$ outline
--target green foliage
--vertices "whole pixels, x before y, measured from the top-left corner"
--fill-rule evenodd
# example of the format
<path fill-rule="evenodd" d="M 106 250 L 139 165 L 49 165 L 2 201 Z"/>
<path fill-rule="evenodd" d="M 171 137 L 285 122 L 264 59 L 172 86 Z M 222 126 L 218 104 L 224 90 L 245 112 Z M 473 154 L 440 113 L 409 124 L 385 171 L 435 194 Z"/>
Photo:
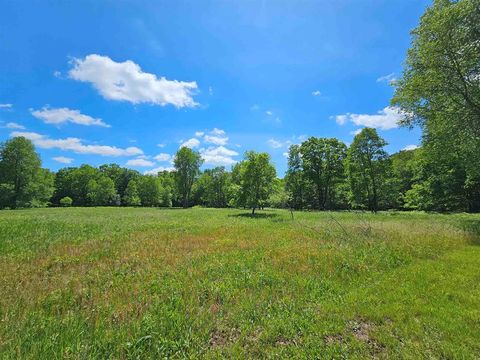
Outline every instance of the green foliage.
<path fill-rule="evenodd" d="M 273 191 L 273 184 L 276 177 L 276 172 L 275 168 L 270 161 L 270 156 L 266 153 L 259 153 L 252 151 L 245 152 L 245 159 L 234 167 L 234 175 L 232 175 L 239 187 L 237 202 L 238 205 L 250 208 L 252 209 L 252 214 L 254 214 L 256 209 L 260 207 L 264 207 L 266 202 Z"/>
<path fill-rule="evenodd" d="M 68 207 L 72 206 L 73 202 L 73 201 L 70 197 L 66 196 L 66 197 L 61 198 L 59 202 L 62 207 Z"/>
<path fill-rule="evenodd" d="M 181 147 L 177 152 L 174 159 L 174 164 L 177 187 L 182 200 L 182 204 L 185 209 L 189 206 L 189 200 L 193 184 L 200 171 L 199 169 L 203 162 L 200 154 L 187 147 Z"/>
<path fill-rule="evenodd" d="M 344 159 L 346 158 L 347 148 L 345 144 L 336 139 L 320 138 L 311 137 L 301 144 L 299 151 L 301 156 L 303 173 L 306 179 L 313 187 L 317 200 L 316 208 L 324 210 L 335 208 L 335 204 L 331 201 L 335 196 L 335 190 L 337 185 L 343 181 L 344 177 Z"/>
<path fill-rule="evenodd" d="M 53 175 L 47 170 L 41 169 L 41 161 L 31 141 L 23 137 L 16 137 L 0 145 L 0 208 L 7 207 L 11 208 L 26 207 L 38 207 L 47 205 L 52 193 Z"/>
<path fill-rule="evenodd" d="M 395 187 L 391 180 L 391 162 L 384 148 L 387 143 L 378 135 L 375 129 L 369 128 L 364 128 L 360 133 L 356 135 L 349 149 L 347 161 L 349 182 L 351 190 L 352 202 L 354 207 L 367 209 L 375 212 L 381 208 L 386 209 L 396 198 Z"/>
<path fill-rule="evenodd" d="M 142 206 L 146 206 L 149 207 L 154 206 L 158 206 L 161 204 L 162 194 L 162 189 L 158 178 L 152 175 L 147 175 L 149 176 L 144 176 L 138 179 L 137 184 L 138 194 L 141 201 Z"/>
<path fill-rule="evenodd" d="M 409 126 L 419 123 L 424 129 L 422 159 L 408 198 L 408 206 L 416 208 L 443 211 L 480 211 L 480 44 L 479 40 L 480 28 L 480 7 L 477 0 L 436 0 L 422 17 L 419 26 L 413 31 L 412 45 L 408 52 L 403 77 L 396 82 L 396 90 L 392 102 L 404 112 L 403 124 Z"/>
<path fill-rule="evenodd" d="M 128 184 L 124 193 L 123 199 L 123 204 L 127 206 L 140 206 L 141 204 L 141 199 L 138 191 L 137 184 L 136 180 L 129 180 Z"/>
<path fill-rule="evenodd" d="M 231 186 L 231 175 L 226 171 L 224 167 L 217 167 L 212 169 L 208 169 L 203 172 L 195 182 L 192 189 L 193 199 L 196 204 L 198 204 L 209 207 L 216 207 L 220 208 L 227 207 L 231 196 L 230 192 Z"/>
<path fill-rule="evenodd" d="M 87 198 L 90 205 L 97 206 L 103 206 L 112 205 L 117 195 L 114 184 L 113 180 L 103 174 L 99 176 L 98 180 L 90 179 L 87 184 Z"/>

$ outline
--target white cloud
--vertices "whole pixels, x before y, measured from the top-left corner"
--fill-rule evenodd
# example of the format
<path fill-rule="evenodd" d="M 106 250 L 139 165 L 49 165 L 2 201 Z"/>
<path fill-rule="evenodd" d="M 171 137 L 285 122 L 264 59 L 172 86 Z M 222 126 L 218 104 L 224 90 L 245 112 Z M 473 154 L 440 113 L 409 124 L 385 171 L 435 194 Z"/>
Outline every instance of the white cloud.
<path fill-rule="evenodd" d="M 357 129 L 355 130 L 350 132 L 350 134 L 355 136 L 359 134 L 362 130 L 363 129 Z"/>
<path fill-rule="evenodd" d="M 289 154 L 288 152 L 284 152 L 282 155 L 287 158 L 288 158 Z"/>
<path fill-rule="evenodd" d="M 156 175 L 159 173 L 157 172 L 165 171 L 169 171 L 169 172 L 174 170 L 174 168 L 172 167 L 165 167 L 162 166 L 148 170 L 144 172 L 144 175 Z"/>
<path fill-rule="evenodd" d="M 411 144 L 413 145 L 408 145 L 403 148 L 402 150 L 408 151 L 417 149 L 418 148 L 420 147 L 417 145 L 415 145 Z"/>
<path fill-rule="evenodd" d="M 14 122 L 10 122 L 6 124 L 5 127 L 9 129 L 25 129 L 25 126 L 19 124 Z"/>
<path fill-rule="evenodd" d="M 348 116 L 346 115 L 337 115 L 336 117 L 335 115 L 335 120 L 337 124 L 342 125 L 344 125 L 348 118 Z"/>
<path fill-rule="evenodd" d="M 202 149 L 200 153 L 206 164 L 220 166 L 225 166 L 232 165 L 238 161 L 232 158 L 233 157 L 238 155 L 238 153 L 223 146 L 216 147 L 210 147 L 206 149 Z"/>
<path fill-rule="evenodd" d="M 206 143 L 211 143 L 217 145 L 225 145 L 227 144 L 229 139 L 226 135 L 225 131 L 217 128 L 215 128 L 203 137 Z"/>
<path fill-rule="evenodd" d="M 10 134 L 11 137 L 22 136 L 30 140 L 38 147 L 46 149 L 57 148 L 62 150 L 66 150 L 81 154 L 92 154 L 104 156 L 134 156 L 143 154 L 142 150 L 136 147 L 120 148 L 114 146 L 98 145 L 84 145 L 80 139 L 71 137 L 63 139 L 52 139 L 47 136 L 32 132 L 21 132 L 15 131 Z"/>
<path fill-rule="evenodd" d="M 192 149 L 198 147 L 200 145 L 200 141 L 199 140 L 195 138 L 192 138 L 186 141 L 181 143 L 180 148 L 183 147 L 187 147 Z"/>
<path fill-rule="evenodd" d="M 267 110 L 265 113 L 266 115 L 271 116 L 273 115 L 273 112 L 271 110 Z"/>
<path fill-rule="evenodd" d="M 163 148 L 167 145 L 166 144 L 160 143 L 156 145 L 158 146 L 157 147 Z"/>
<path fill-rule="evenodd" d="M 65 164 L 70 164 L 72 163 L 74 159 L 62 156 L 57 156 L 59 157 L 53 157 L 52 159 L 60 163 Z"/>
<path fill-rule="evenodd" d="M 8 103 L 4 104 L 0 104 L 0 109 L 10 109 L 14 106 L 12 104 Z"/>
<path fill-rule="evenodd" d="M 211 97 L 214 93 L 212 86 L 209 86 L 208 91 L 209 89 L 209 95 L 211 95 Z"/>
<path fill-rule="evenodd" d="M 318 90 L 316 90 L 312 92 L 312 95 L 315 96 L 321 96 L 321 92 Z"/>
<path fill-rule="evenodd" d="M 93 125 L 105 127 L 109 127 L 111 126 L 105 123 L 99 118 L 94 118 L 88 115 L 81 114 L 79 110 L 74 110 L 67 108 L 58 108 L 50 109 L 47 107 L 43 107 L 42 110 L 31 110 L 32 115 L 37 118 L 42 120 L 48 124 L 60 124 L 64 123 L 69 122 L 77 124 L 89 126 Z"/>
<path fill-rule="evenodd" d="M 386 82 L 391 85 L 395 83 L 397 79 L 396 80 L 395 73 L 390 73 L 392 74 L 385 75 L 380 77 L 375 81 L 380 82 Z"/>
<path fill-rule="evenodd" d="M 160 153 L 154 157 L 155 160 L 161 162 L 169 161 L 172 158 L 170 154 L 164 153 Z"/>
<path fill-rule="evenodd" d="M 398 122 L 403 116 L 402 112 L 398 108 L 394 107 L 387 107 L 381 110 L 376 114 L 355 114 L 349 113 L 342 115 L 338 115 L 334 118 L 338 124 L 342 125 L 349 121 L 358 126 L 363 126 L 387 130 L 399 127 Z"/>
<path fill-rule="evenodd" d="M 130 60 L 122 62 L 115 62 L 107 56 L 102 56 L 94 54 L 90 54 L 83 59 L 74 58 L 73 63 L 73 67 L 69 72 L 70 78 L 84 82 L 90 82 L 99 92 L 103 97 L 110 100 L 127 101 L 135 104 L 142 103 L 148 103 L 163 106 L 170 104 L 178 108 L 187 107 L 193 107 L 198 105 L 193 98 L 193 92 L 198 88 L 196 81 L 186 82 L 175 80 L 168 80 L 164 77 L 159 78 L 154 74 L 143 72 L 139 65 Z"/>
<path fill-rule="evenodd" d="M 204 134 L 204 132 L 198 131 L 196 133 L 195 131 L 195 136 L 198 137 L 202 137 Z"/>
<path fill-rule="evenodd" d="M 278 148 L 282 147 L 284 144 L 272 138 L 267 141 L 270 146 L 275 149 Z"/>
<path fill-rule="evenodd" d="M 151 161 L 139 157 L 139 158 L 127 160 L 126 166 L 143 167 L 150 167 L 154 165 L 155 165 L 155 163 Z"/>

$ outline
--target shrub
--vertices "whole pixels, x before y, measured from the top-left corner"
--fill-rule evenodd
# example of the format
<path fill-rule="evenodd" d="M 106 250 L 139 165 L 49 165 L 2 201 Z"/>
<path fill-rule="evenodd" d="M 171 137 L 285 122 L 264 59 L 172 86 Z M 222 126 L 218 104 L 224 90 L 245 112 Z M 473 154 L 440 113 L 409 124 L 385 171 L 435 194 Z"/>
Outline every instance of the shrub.
<path fill-rule="evenodd" d="M 65 197 L 64 197 L 59 201 L 61 206 L 63 207 L 67 207 L 71 206 L 73 202 L 72 198 L 71 198 L 67 196 Z"/>

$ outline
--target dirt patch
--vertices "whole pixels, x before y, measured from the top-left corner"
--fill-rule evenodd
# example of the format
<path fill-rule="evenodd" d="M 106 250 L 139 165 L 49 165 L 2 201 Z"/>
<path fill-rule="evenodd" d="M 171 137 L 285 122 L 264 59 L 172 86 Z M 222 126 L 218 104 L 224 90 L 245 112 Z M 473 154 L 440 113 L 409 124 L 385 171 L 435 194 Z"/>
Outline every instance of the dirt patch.
<path fill-rule="evenodd" d="M 327 335 L 323 337 L 324 342 L 328 345 L 340 344 L 343 343 L 344 339 L 345 338 L 341 335 L 343 334 L 334 334 L 332 335 Z"/>
<path fill-rule="evenodd" d="M 234 329 L 215 329 L 212 333 L 209 341 L 209 345 L 211 348 L 222 347 L 232 343 L 236 342 L 240 335 L 240 333 L 238 329 L 232 328 Z"/>
<path fill-rule="evenodd" d="M 367 321 L 360 319 L 358 319 L 350 322 L 350 328 L 353 335 L 356 339 L 367 344 L 370 348 L 373 356 L 382 352 L 385 348 L 385 346 L 379 343 L 374 339 L 370 336 L 370 332 L 374 329 L 374 324 Z"/>

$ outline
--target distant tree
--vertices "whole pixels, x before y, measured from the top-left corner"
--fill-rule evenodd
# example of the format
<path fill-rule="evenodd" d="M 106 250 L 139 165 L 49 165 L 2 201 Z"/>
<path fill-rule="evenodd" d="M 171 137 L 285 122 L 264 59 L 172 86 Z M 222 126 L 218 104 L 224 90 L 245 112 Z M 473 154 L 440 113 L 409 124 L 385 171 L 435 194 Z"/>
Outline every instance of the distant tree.
<path fill-rule="evenodd" d="M 131 180 L 129 181 L 127 186 L 124 192 L 124 195 L 122 200 L 124 205 L 131 206 L 139 206 L 141 205 L 141 201 L 138 190 L 136 180 Z"/>
<path fill-rule="evenodd" d="M 158 180 L 160 185 L 162 189 L 161 194 L 161 206 L 167 207 L 171 207 L 178 196 L 177 197 L 175 182 L 175 175 L 173 172 L 164 170 L 158 173 Z"/>
<path fill-rule="evenodd" d="M 231 180 L 230 174 L 226 171 L 224 167 L 216 167 L 214 168 L 205 170 L 195 182 L 192 189 L 192 193 L 194 202 L 203 206 L 224 208 L 228 206 L 230 195 L 229 193 Z"/>
<path fill-rule="evenodd" d="M 192 149 L 185 147 L 181 147 L 177 152 L 174 159 L 176 182 L 178 190 L 182 199 L 182 204 L 184 208 L 187 208 L 189 204 L 189 200 L 193 184 L 199 173 L 200 166 L 202 165 L 203 161 L 199 153 L 192 150 Z"/>
<path fill-rule="evenodd" d="M 73 201 L 70 197 L 66 196 L 66 197 L 61 198 L 59 202 L 62 207 L 70 207 L 72 205 Z"/>
<path fill-rule="evenodd" d="M 379 205 L 381 201 L 385 201 L 387 193 L 386 188 L 390 163 L 388 155 L 384 149 L 387 144 L 377 133 L 375 129 L 369 128 L 364 128 L 360 133 L 356 135 L 349 149 L 347 159 L 349 180 L 352 194 L 353 205 L 357 207 L 363 207 L 375 212 L 379 209 Z"/>
<path fill-rule="evenodd" d="M 314 185 L 317 199 L 317 207 L 324 210 L 335 207 L 332 201 L 335 197 L 335 190 L 337 185 L 344 180 L 344 159 L 346 158 L 347 148 L 345 144 L 336 139 L 330 138 L 320 138 L 310 137 L 307 141 L 303 142 L 300 147 L 300 151 L 304 175 L 310 182 Z"/>
<path fill-rule="evenodd" d="M 87 198 L 91 205 L 98 206 L 103 206 L 112 205 L 117 195 L 115 188 L 114 183 L 110 178 L 102 174 L 98 179 L 99 180 L 90 179 L 87 185 Z"/>
<path fill-rule="evenodd" d="M 41 168 L 41 161 L 31 141 L 23 137 L 16 137 L 0 145 L 0 202 L 0 207 L 8 207 L 13 208 L 45 205 L 51 193 L 51 175 Z"/>
<path fill-rule="evenodd" d="M 257 208 L 264 206 L 265 202 L 267 201 L 273 190 L 274 181 L 276 177 L 276 172 L 275 168 L 270 161 L 270 156 L 266 153 L 258 153 L 254 151 L 248 151 L 245 155 L 244 160 L 238 165 L 233 170 L 239 174 L 235 174 L 235 178 L 239 181 L 239 185 L 238 204 L 252 209 L 252 215 L 254 215 Z"/>
<path fill-rule="evenodd" d="M 162 189 L 158 177 L 151 175 L 146 175 L 139 178 L 137 182 L 138 193 L 141 201 L 142 206 L 146 206 L 150 207 L 155 206 L 159 206 L 161 203 L 162 193 Z"/>
<path fill-rule="evenodd" d="M 55 174 L 47 169 L 40 168 L 35 177 L 28 187 L 27 192 L 29 195 L 30 200 L 25 204 L 29 207 L 44 207 L 50 204 L 51 199 L 54 192 L 54 184 Z"/>
<path fill-rule="evenodd" d="M 274 179 L 273 184 L 273 188 L 272 192 L 269 197 L 267 202 L 269 207 L 278 208 L 288 208 L 290 204 L 289 201 L 289 195 L 286 190 L 285 183 L 284 179 Z"/>
<path fill-rule="evenodd" d="M 291 208 L 296 209 L 302 209 L 304 206 L 304 197 L 306 192 L 307 182 L 304 175 L 303 168 L 303 163 L 300 151 L 300 145 L 290 145 L 288 153 L 288 167 L 285 178 L 285 186 L 289 199 L 289 204 Z"/>
<path fill-rule="evenodd" d="M 99 167 L 99 171 L 103 174 L 109 177 L 114 182 L 116 191 L 122 200 L 129 182 L 133 179 L 137 179 L 141 174 L 137 171 L 125 168 L 123 168 L 116 164 L 104 164 Z"/>

